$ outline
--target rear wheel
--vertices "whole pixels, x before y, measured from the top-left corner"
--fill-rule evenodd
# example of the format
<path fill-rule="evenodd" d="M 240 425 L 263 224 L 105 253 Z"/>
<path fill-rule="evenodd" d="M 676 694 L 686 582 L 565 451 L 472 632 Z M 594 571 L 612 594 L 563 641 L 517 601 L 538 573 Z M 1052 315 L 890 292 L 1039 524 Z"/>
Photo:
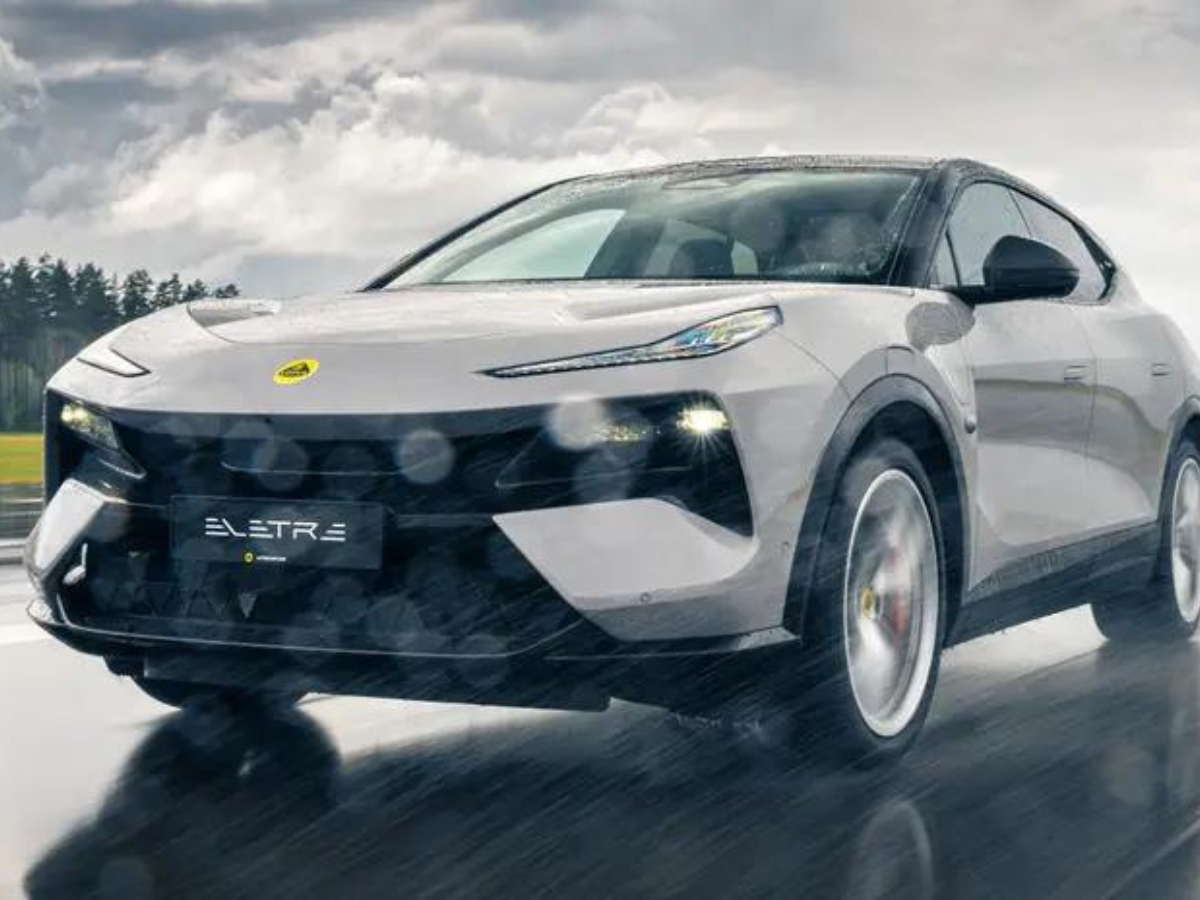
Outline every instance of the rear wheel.
<path fill-rule="evenodd" d="M 292 706 L 302 698 L 303 694 L 298 691 L 262 690 L 229 687 L 208 684 L 135 677 L 133 681 L 145 693 L 160 703 L 180 709 L 202 706 L 219 706 L 231 708 L 249 708 L 260 709 Z"/>
<path fill-rule="evenodd" d="M 795 739 L 827 762 L 874 766 L 897 758 L 916 738 L 928 711 L 937 677 L 945 616 L 945 576 L 944 545 L 932 483 L 912 448 L 894 438 L 875 440 L 855 456 L 842 476 L 818 554 L 818 571 L 806 626 L 805 702 L 789 724 Z"/>
<path fill-rule="evenodd" d="M 1155 642 L 1186 641 L 1194 634 L 1200 621 L 1200 452 L 1190 440 L 1183 440 L 1173 454 L 1167 468 L 1160 518 L 1160 553 L 1153 579 L 1144 589 L 1134 593 L 1104 600 L 1092 605 L 1093 617 L 1102 635 L 1114 642 Z"/>

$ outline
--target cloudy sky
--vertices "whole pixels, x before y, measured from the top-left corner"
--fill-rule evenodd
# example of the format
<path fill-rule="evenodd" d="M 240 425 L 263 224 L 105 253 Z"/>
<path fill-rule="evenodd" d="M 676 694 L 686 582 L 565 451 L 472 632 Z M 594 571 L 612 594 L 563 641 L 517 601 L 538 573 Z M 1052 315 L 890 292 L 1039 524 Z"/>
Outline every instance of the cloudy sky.
<path fill-rule="evenodd" d="M 563 175 L 687 158 L 766 153 L 845 151 L 977 156 L 1007 167 L 1046 188 L 1099 229 L 1149 294 L 1200 338 L 1200 6 L 1196 0 L 832 0 L 725 0 L 451 0 L 433 3 L 363 0 L 0 0 L 0 259 L 46 251 L 124 271 L 136 265 L 215 280 L 234 279 L 253 292 L 280 296 L 357 284 L 392 258 L 460 218 L 516 191 Z"/>

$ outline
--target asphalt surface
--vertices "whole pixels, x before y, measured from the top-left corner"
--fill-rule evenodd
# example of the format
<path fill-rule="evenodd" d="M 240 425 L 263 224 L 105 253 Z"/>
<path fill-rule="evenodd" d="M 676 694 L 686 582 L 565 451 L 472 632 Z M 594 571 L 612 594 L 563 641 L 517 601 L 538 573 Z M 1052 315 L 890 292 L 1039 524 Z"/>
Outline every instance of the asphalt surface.
<path fill-rule="evenodd" d="M 751 736 L 681 723 L 657 711 L 622 704 L 603 714 L 535 713 L 355 699 L 309 698 L 295 713 L 253 717 L 171 713 L 89 660 L 46 640 L 21 617 L 27 589 L 15 566 L 0 571 L 0 897 L 103 898 L 530 898 L 1149 898 L 1200 897 L 1200 644 L 1172 652 L 1105 648 L 1085 613 L 1073 612 L 956 649 L 948 655 L 933 714 L 918 749 L 888 774 L 818 773 Z"/>

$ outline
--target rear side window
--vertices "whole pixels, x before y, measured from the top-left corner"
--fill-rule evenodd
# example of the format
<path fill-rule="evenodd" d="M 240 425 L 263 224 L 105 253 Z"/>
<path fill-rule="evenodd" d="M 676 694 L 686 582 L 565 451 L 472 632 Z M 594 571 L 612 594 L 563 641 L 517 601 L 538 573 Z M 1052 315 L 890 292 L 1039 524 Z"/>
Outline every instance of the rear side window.
<path fill-rule="evenodd" d="M 993 183 L 980 183 L 968 187 L 961 196 L 950 220 L 949 233 L 957 263 L 960 284 L 966 286 L 979 286 L 984 284 L 983 269 L 985 260 L 998 241 L 1007 236 L 1030 238 L 1031 234 L 1012 194 L 1007 188 Z"/>
<path fill-rule="evenodd" d="M 1075 224 L 1040 202 L 1018 193 L 1017 201 L 1036 239 L 1054 247 L 1070 259 L 1080 270 L 1080 282 L 1076 289 L 1067 299 L 1076 302 L 1096 302 L 1106 293 L 1108 280 L 1088 245 Z"/>

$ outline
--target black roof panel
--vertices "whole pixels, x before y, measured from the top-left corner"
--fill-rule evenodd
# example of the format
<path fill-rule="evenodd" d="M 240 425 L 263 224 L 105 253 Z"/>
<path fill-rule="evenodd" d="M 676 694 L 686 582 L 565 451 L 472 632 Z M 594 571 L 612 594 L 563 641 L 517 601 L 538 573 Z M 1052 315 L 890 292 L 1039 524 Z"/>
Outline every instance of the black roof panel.
<path fill-rule="evenodd" d="M 871 169 L 909 170 L 915 172 L 926 172 L 938 166 L 942 161 L 932 158 L 906 156 L 868 155 L 797 155 L 791 156 L 730 158 L 673 163 L 583 176 L 582 180 L 645 176 L 702 176 L 706 174 L 745 171 L 782 170 L 810 168 Z"/>

